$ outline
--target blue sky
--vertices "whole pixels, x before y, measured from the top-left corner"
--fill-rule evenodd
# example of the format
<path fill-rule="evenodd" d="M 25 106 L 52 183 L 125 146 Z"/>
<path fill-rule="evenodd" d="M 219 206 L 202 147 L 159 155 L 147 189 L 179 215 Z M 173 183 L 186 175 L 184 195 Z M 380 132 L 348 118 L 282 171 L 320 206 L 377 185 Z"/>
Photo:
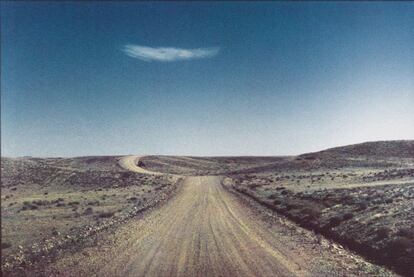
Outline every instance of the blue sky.
<path fill-rule="evenodd" d="M 270 155 L 297 154 L 329 147 L 373 140 L 414 139 L 414 4 L 410 2 L 310 2 L 209 3 L 205 2 L 175 3 L 92 2 L 88 3 L 28 2 L 9 3 L 1 2 L 1 132 L 3 156 L 67 156 L 120 154 L 239 155 Z"/>

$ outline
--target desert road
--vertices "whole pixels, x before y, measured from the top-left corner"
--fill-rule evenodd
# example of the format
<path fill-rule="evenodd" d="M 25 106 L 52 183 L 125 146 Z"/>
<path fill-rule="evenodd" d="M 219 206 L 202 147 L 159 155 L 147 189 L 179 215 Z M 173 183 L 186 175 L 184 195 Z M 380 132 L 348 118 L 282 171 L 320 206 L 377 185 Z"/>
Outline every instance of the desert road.
<path fill-rule="evenodd" d="M 361 270 L 365 265 L 364 261 L 342 249 L 337 252 L 323 248 L 303 232 L 298 232 L 281 223 L 275 227 L 272 223 L 265 221 L 237 196 L 222 186 L 223 176 L 189 176 L 184 178 L 175 196 L 160 207 L 150 210 L 141 216 L 122 226 L 107 237 L 98 240 L 98 244 L 87 248 L 80 253 L 76 253 L 56 265 L 59 269 L 57 275 L 65 272 L 66 276 L 290 276 L 360 276 Z M 136 172 L 153 174 L 155 173 L 137 166 L 140 156 L 127 156 L 119 161 L 121 166 Z"/>
<path fill-rule="evenodd" d="M 157 175 L 161 175 L 162 173 L 150 171 L 138 166 L 138 162 L 141 157 L 140 156 L 132 155 L 130 156 L 126 156 L 121 158 L 119 162 L 120 166 L 128 170 L 139 173 L 146 174 Z"/>
<path fill-rule="evenodd" d="M 133 247 L 127 245 L 116 257 L 117 263 L 110 263 L 103 267 L 98 275 L 116 276 L 296 276 L 303 276 L 307 273 L 297 264 L 277 250 L 274 236 L 262 229 L 248 214 L 244 213 L 244 208 L 235 200 L 233 195 L 225 190 L 220 183 L 221 178 L 212 176 L 198 176 L 196 177 L 186 177 L 180 191 L 176 197 L 159 209 L 151 213 L 140 221 L 128 241 L 134 241 Z M 121 159 L 120 165 L 135 172 L 155 174 L 137 165 L 139 156 L 128 156 Z"/>
<path fill-rule="evenodd" d="M 127 243 L 114 258 L 118 262 L 108 264 L 102 268 L 98 275 L 115 276 L 297 276 L 303 276 L 307 274 L 288 257 L 281 254 L 273 245 L 278 245 L 271 233 L 268 233 L 252 220 L 230 194 L 222 188 L 219 177 L 187 177 L 179 194 L 171 201 L 159 209 L 150 214 L 138 223 L 128 240 L 134 242 L 132 247 Z"/>

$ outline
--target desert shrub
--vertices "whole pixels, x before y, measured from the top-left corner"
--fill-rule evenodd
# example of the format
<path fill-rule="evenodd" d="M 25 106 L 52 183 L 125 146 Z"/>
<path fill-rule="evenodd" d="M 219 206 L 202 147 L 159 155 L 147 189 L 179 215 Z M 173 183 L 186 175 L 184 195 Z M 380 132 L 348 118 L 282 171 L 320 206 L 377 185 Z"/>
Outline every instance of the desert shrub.
<path fill-rule="evenodd" d="M 279 200 L 277 199 L 273 201 L 273 204 L 276 205 L 280 205 L 282 202 Z"/>
<path fill-rule="evenodd" d="M 46 200 L 35 200 L 37 201 L 33 201 L 32 204 L 35 205 L 41 206 L 50 204 L 50 202 Z"/>
<path fill-rule="evenodd" d="M 99 213 L 99 217 L 102 218 L 108 218 L 114 216 L 115 212 L 106 211 L 108 212 L 103 212 Z"/>
<path fill-rule="evenodd" d="M 128 201 L 135 201 L 139 198 L 135 197 L 132 197 L 128 198 Z"/>
<path fill-rule="evenodd" d="M 384 250 L 386 251 L 387 255 L 393 257 L 397 257 L 406 254 L 407 250 L 413 247 L 413 241 L 405 237 L 397 237 L 386 245 Z"/>
<path fill-rule="evenodd" d="M 1 249 L 6 249 L 11 247 L 12 245 L 11 244 L 6 242 L 2 242 L 1 245 Z"/>
<path fill-rule="evenodd" d="M 78 205 L 81 203 L 78 201 L 73 201 L 67 204 L 74 206 L 72 205 Z"/>
<path fill-rule="evenodd" d="M 341 217 L 337 216 L 335 216 L 331 218 L 330 219 L 328 223 L 324 228 L 326 229 L 330 229 L 335 227 L 339 225 L 342 221 Z"/>
<path fill-rule="evenodd" d="M 302 213 L 313 219 L 315 219 L 319 217 L 320 215 L 320 210 L 315 207 L 306 207 L 301 210 Z"/>
<path fill-rule="evenodd" d="M 349 212 L 347 213 L 345 213 L 343 217 L 343 220 L 349 220 L 353 218 L 354 217 L 353 213 Z"/>
<path fill-rule="evenodd" d="M 377 240 L 381 240 L 386 238 L 390 236 L 389 235 L 391 231 L 389 228 L 385 227 L 382 227 L 376 230 L 376 238 Z"/>
<path fill-rule="evenodd" d="M 34 202 L 31 203 L 27 201 L 24 201 L 23 206 L 21 210 L 34 210 L 38 209 L 38 206 L 35 204 L 33 204 Z"/>
<path fill-rule="evenodd" d="M 402 237 L 411 238 L 409 239 L 414 239 L 414 231 L 413 229 L 405 228 L 403 229 L 398 230 L 397 235 Z"/>
<path fill-rule="evenodd" d="M 301 208 L 301 204 L 293 202 L 289 202 L 291 203 L 287 203 L 286 206 L 287 210 L 296 209 Z"/>
<path fill-rule="evenodd" d="M 363 202 L 357 204 L 358 207 L 358 211 L 362 211 L 366 209 L 367 209 L 368 205 L 367 203 Z"/>
<path fill-rule="evenodd" d="M 275 199 L 279 196 L 276 194 L 272 194 L 267 197 L 270 199 Z"/>
<path fill-rule="evenodd" d="M 85 209 L 84 213 L 85 215 L 89 215 L 93 213 L 93 208 L 91 207 L 87 207 L 89 208 Z"/>
<path fill-rule="evenodd" d="M 239 191 L 243 193 L 247 192 L 246 191 L 246 189 L 244 188 L 238 188 Z M 144 200 L 145 200 L 145 199 L 144 198 Z"/>
<path fill-rule="evenodd" d="M 56 207 L 63 207 L 67 205 L 64 203 L 58 203 L 57 202 Z"/>

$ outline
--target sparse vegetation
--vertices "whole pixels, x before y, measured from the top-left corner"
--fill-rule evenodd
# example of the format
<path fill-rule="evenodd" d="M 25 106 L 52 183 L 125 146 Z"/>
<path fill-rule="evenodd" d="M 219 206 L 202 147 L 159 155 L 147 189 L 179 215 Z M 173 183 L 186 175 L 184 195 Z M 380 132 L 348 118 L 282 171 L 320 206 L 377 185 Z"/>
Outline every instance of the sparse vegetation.
<path fill-rule="evenodd" d="M 90 230 L 100 230 L 106 225 L 117 224 L 131 216 L 136 212 L 135 206 L 141 208 L 148 203 L 144 201 L 142 188 L 147 190 L 151 187 L 154 191 L 145 193 L 145 199 L 158 200 L 174 191 L 175 187 L 170 180 L 161 176 L 147 176 L 127 171 L 119 167 L 116 157 L 102 157 L 90 158 L 58 159 L 45 159 L 23 158 L 15 159 L 1 158 L 2 170 L 1 186 L 2 192 L 2 251 L 2 270 L 10 270 L 13 266 L 17 266 L 22 262 L 28 262 L 37 255 L 45 255 L 42 249 L 52 249 L 86 233 Z M 19 253 L 25 253 L 24 258 L 20 258 Z M 125 197 L 132 200 L 125 202 Z"/>
<path fill-rule="evenodd" d="M 414 211 L 414 169 L 411 165 L 414 161 L 414 156 L 406 153 L 414 153 L 414 142 L 401 142 L 407 149 L 403 151 L 397 147 L 385 147 L 385 143 L 377 143 L 383 148 L 377 152 L 363 149 L 371 144 L 358 145 L 302 155 L 292 161 L 261 168 L 253 174 L 246 174 L 251 170 L 244 170 L 242 174 L 231 174 L 234 189 L 255 199 L 273 210 L 286 216 L 304 227 L 325 235 L 383 264 L 389 265 L 401 273 L 406 274 L 411 271 L 409 265 L 414 263 L 414 223 L 409 217 Z M 387 156 L 391 151 L 394 156 Z"/>

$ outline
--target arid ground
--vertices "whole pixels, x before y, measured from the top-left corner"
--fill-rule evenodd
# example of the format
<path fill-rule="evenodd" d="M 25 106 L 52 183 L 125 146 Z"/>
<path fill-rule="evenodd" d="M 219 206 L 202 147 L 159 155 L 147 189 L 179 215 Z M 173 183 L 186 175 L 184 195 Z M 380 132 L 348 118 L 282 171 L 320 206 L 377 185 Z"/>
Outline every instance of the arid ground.
<path fill-rule="evenodd" d="M 215 157 L 129 156 L 67 158 L 1 158 L 2 273 L 6 276 L 399 276 L 410 276 L 414 270 L 414 141 L 387 141 L 345 146 L 297 156 L 271 157 Z"/>

